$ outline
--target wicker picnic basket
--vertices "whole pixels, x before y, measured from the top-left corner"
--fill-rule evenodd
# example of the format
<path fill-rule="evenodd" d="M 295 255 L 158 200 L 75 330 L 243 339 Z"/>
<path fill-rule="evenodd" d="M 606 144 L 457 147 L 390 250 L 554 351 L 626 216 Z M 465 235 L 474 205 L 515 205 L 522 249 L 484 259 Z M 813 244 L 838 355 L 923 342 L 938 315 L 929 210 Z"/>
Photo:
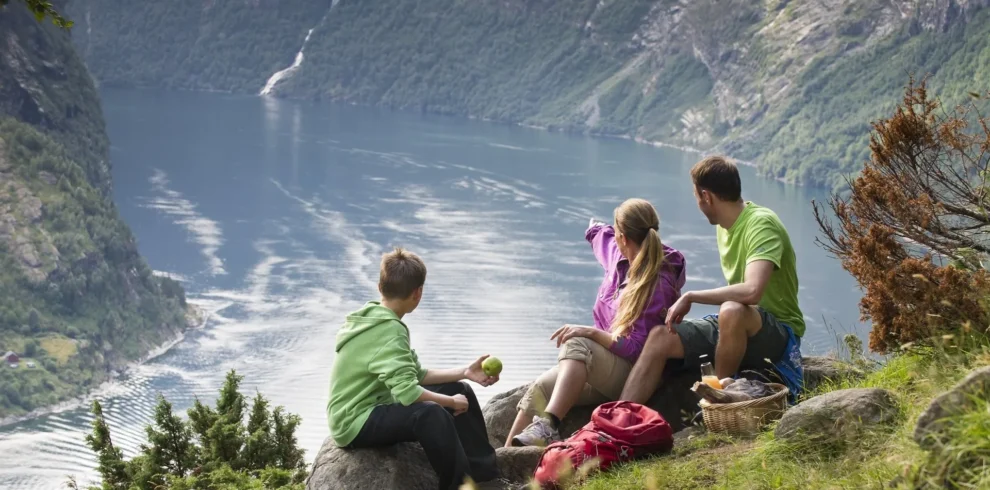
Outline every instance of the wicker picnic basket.
<path fill-rule="evenodd" d="M 734 435 L 752 435 L 760 431 L 763 426 L 780 418 L 787 407 L 789 390 L 785 385 L 769 382 L 768 386 L 777 392 L 772 395 L 757 399 L 733 403 L 718 404 L 702 399 L 699 403 L 702 409 L 704 424 L 710 432 L 722 432 Z"/>

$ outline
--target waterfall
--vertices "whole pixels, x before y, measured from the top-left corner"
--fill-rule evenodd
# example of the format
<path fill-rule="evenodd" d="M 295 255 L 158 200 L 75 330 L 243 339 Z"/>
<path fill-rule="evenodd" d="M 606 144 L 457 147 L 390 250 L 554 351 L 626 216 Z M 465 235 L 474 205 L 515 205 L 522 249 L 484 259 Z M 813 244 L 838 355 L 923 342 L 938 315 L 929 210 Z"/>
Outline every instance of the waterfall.
<path fill-rule="evenodd" d="M 298 69 L 301 65 L 303 61 L 305 48 L 315 28 L 316 27 L 310 29 L 303 43 L 292 64 L 287 68 L 274 73 L 269 79 L 264 87 L 259 94 L 263 96 L 271 93 L 275 86 L 275 85 Z"/>
<path fill-rule="evenodd" d="M 340 0 L 332 0 L 329 8 L 326 13 L 317 25 L 309 30 L 300 49 L 291 65 L 287 68 L 274 73 L 268 80 L 264 88 L 260 91 L 259 95 L 263 96 L 270 95 L 277 84 L 294 73 L 301 65 L 304 59 L 304 51 L 315 29 L 324 23 L 330 13 Z"/>

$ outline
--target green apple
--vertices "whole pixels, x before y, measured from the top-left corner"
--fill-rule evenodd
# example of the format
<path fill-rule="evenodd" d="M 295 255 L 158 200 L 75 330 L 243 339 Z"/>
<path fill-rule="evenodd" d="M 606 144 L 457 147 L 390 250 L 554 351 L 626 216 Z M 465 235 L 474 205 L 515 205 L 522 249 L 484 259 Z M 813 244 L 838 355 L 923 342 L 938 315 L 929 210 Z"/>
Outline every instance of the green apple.
<path fill-rule="evenodd" d="M 498 358 L 494 357 L 489 357 L 484 360 L 482 364 L 482 368 L 484 372 L 487 376 L 492 377 L 499 375 L 502 370 L 502 362 Z"/>

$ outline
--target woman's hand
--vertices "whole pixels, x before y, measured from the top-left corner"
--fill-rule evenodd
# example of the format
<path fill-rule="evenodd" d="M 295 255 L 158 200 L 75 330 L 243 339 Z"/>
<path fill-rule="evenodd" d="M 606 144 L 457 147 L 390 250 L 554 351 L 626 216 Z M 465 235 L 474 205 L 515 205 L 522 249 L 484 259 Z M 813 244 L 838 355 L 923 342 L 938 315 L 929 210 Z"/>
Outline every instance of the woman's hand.
<path fill-rule="evenodd" d="M 597 225 L 606 225 L 606 223 L 602 221 L 595 218 L 590 218 L 588 228 L 591 228 Z"/>
<path fill-rule="evenodd" d="M 592 327 L 573 325 L 567 324 L 560 328 L 551 335 L 551 340 L 556 340 L 556 344 L 558 348 L 572 338 L 580 337 L 593 338 L 593 336 L 598 330 Z"/>
<path fill-rule="evenodd" d="M 499 376 L 488 376 L 484 371 L 481 364 L 490 356 L 487 354 L 480 357 L 473 363 L 464 369 L 464 378 L 465 378 L 478 384 L 485 387 L 489 386 L 495 383 L 499 380 Z"/>

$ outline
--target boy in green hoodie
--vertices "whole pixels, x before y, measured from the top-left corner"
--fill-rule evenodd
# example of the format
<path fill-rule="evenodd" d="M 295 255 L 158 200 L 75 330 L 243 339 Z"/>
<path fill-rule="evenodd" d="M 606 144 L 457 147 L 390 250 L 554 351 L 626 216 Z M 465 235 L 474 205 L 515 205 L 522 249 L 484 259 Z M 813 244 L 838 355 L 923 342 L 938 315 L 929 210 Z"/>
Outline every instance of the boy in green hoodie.
<path fill-rule="evenodd" d="M 496 382 L 499 378 L 487 376 L 482 369 L 483 356 L 466 368 L 439 370 L 424 370 L 410 346 L 409 330 L 401 319 L 417 307 L 422 297 L 426 274 L 425 263 L 415 254 L 397 248 L 382 256 L 379 284 L 381 302 L 368 302 L 363 308 L 350 314 L 336 336 L 336 355 L 331 375 L 328 417 L 332 437 L 339 447 L 348 448 L 380 447 L 402 442 L 419 442 L 438 476 L 440 490 L 457 489 L 469 474 L 475 482 L 492 480 L 498 477 L 494 448 L 490 445 L 481 408 L 470 386 L 460 381 L 467 379 L 486 387 Z"/>

